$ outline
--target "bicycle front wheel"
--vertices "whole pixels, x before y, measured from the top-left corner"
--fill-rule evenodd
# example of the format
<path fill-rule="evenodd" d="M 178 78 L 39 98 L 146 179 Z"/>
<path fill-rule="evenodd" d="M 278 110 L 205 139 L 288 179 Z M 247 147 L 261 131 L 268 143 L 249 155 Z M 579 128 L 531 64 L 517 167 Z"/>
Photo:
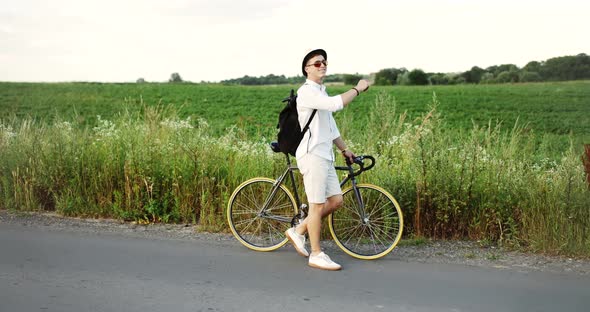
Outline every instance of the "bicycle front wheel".
<path fill-rule="evenodd" d="M 383 189 L 377 186 L 369 184 L 357 184 L 359 198 L 355 193 L 354 189 L 348 188 L 343 193 L 343 205 L 329 216 L 328 222 L 331 233 L 337 245 L 348 254 L 356 258 L 367 260 L 377 259 L 386 255 L 393 250 L 401 238 L 403 227 L 403 216 L 399 205 L 393 196 Z M 363 209 L 359 204 L 359 199 L 364 205 Z"/>
<path fill-rule="evenodd" d="M 268 178 L 259 177 L 248 180 L 239 185 L 232 194 L 228 203 L 227 212 L 228 223 L 233 234 L 242 244 L 251 249 L 258 251 L 271 251 L 280 248 L 288 241 L 284 233 L 290 226 L 290 221 L 297 212 L 295 200 L 292 195 L 284 185 L 279 186 L 274 194 L 271 194 L 276 181 Z"/>

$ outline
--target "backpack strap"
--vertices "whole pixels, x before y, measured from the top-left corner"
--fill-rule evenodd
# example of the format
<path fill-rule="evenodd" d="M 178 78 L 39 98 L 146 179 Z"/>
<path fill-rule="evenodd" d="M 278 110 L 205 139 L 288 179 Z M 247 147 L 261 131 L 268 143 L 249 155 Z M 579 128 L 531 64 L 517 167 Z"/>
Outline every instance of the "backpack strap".
<path fill-rule="evenodd" d="M 317 109 L 313 109 L 315 110 L 313 111 L 311 116 L 305 126 L 301 133 L 305 133 L 309 128 L 309 126 L 317 111 Z"/>
<path fill-rule="evenodd" d="M 310 117 L 310 118 L 303 129 L 301 133 L 303 134 L 304 133 L 309 129 L 309 126 L 315 115 L 317 111 L 315 108 Z M 308 85 L 307 81 L 306 83 L 305 81 L 304 85 Z M 293 92 L 293 89 L 290 91 Z"/>

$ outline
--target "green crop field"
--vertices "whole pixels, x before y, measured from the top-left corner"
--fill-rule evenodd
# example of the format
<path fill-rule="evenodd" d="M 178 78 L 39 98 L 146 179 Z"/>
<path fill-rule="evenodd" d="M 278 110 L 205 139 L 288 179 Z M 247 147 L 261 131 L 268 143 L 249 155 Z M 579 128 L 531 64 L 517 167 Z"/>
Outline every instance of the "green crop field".
<path fill-rule="evenodd" d="M 251 135 L 268 135 L 274 133 L 278 113 L 282 107 L 280 100 L 288 95 L 289 90 L 298 86 L 257 86 L 253 87 L 191 84 L 112 84 L 90 83 L 0 83 L 0 118 L 31 116 L 38 120 L 52 120 L 56 116 L 62 119 L 75 121 L 80 124 L 94 124 L 98 114 L 107 119 L 125 110 L 138 111 L 145 106 L 159 106 L 163 108 L 176 110 L 180 117 L 204 118 L 217 133 L 222 133 L 228 126 L 240 125 Z M 410 119 L 428 111 L 434 92 L 440 103 L 437 109 L 450 127 L 457 129 L 471 129 L 474 123 L 481 125 L 502 122 L 505 129 L 511 129 L 516 121 L 539 134 L 566 135 L 571 133 L 581 141 L 590 142 L 590 81 L 524 84 L 435 86 L 418 87 L 373 87 L 354 102 L 342 115 L 350 115 L 354 128 L 362 128 L 377 96 L 386 94 L 394 98 L 399 112 L 407 111 Z M 333 95 L 347 90 L 348 86 L 330 86 L 327 91 Z"/>

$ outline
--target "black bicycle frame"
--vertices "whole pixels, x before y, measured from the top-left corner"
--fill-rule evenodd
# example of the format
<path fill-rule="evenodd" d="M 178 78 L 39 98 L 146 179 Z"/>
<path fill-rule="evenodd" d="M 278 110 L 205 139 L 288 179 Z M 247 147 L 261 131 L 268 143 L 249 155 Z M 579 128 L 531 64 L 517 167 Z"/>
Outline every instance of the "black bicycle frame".
<path fill-rule="evenodd" d="M 348 164 L 346 167 L 342 166 L 336 166 L 335 169 L 338 170 L 348 170 L 348 175 L 341 181 L 340 185 L 341 189 L 350 179 L 353 192 L 354 190 L 355 197 L 359 206 L 359 210 L 358 212 L 364 225 L 366 217 L 364 206 L 364 202 L 358 189 L 356 180 L 355 176 L 360 173 L 355 174 L 352 164 Z M 362 172 L 365 169 L 361 169 Z"/>
<path fill-rule="evenodd" d="M 299 196 L 293 172 L 299 170 L 298 167 L 292 164 L 289 156 L 285 154 L 287 162 L 287 169 L 277 178 L 269 195 L 266 199 L 264 204 L 258 214 L 259 216 L 264 217 L 282 222 L 290 222 L 294 226 L 297 219 L 300 218 L 304 218 L 307 213 L 306 208 L 307 206 L 302 204 Z M 266 211 L 270 202 L 280 187 L 284 182 L 288 175 L 292 183 L 293 193 L 299 213 L 289 219 L 284 217 L 276 216 L 267 214 Z M 348 171 L 348 175 L 340 182 L 340 187 L 344 186 L 349 181 L 351 181 L 352 188 L 354 191 L 355 197 L 359 206 L 359 210 L 358 212 L 364 223 L 366 218 L 363 200 L 357 186 L 357 184 L 355 176 L 366 169 L 361 168 L 359 172 L 355 173 L 351 163 L 346 166 L 336 166 L 335 170 L 344 170 Z"/>
<path fill-rule="evenodd" d="M 266 210 L 268 206 L 283 182 L 289 175 L 293 187 L 296 204 L 299 209 L 303 208 L 297 191 L 297 187 L 295 182 L 295 178 L 293 172 L 299 169 L 298 167 L 291 164 L 290 157 L 286 154 L 287 164 L 288 164 L 287 168 L 275 182 L 271 191 L 269 195 L 266 199 L 264 204 L 258 214 L 260 216 L 264 216 L 264 217 L 282 222 L 290 222 L 293 224 L 296 217 L 300 216 L 300 213 L 292 218 L 288 218 L 266 214 Z"/>

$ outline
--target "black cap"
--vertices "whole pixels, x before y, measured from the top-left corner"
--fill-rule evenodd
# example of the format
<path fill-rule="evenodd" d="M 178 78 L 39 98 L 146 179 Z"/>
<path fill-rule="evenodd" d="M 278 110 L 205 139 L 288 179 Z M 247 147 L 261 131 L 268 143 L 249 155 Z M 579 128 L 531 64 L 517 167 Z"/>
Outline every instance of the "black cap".
<path fill-rule="evenodd" d="M 302 64 L 302 72 L 304 77 L 307 77 L 307 74 L 305 70 L 305 67 L 308 61 L 313 57 L 317 55 L 322 55 L 326 61 L 327 59 L 327 54 L 325 50 L 321 49 L 315 49 L 308 53 L 304 58 Z"/>

